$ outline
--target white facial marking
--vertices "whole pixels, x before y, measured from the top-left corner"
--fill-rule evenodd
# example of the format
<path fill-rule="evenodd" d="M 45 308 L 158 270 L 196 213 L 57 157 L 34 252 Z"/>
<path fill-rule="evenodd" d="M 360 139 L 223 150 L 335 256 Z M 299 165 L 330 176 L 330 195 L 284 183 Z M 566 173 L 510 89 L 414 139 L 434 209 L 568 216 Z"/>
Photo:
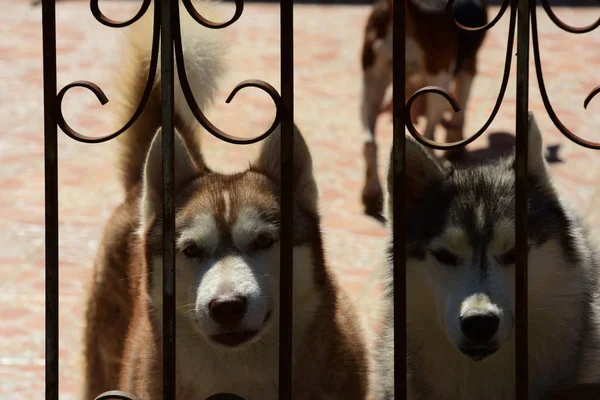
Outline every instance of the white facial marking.
<path fill-rule="evenodd" d="M 464 315 L 466 313 L 470 311 L 487 312 L 492 312 L 498 314 L 500 313 L 500 309 L 494 304 L 492 302 L 488 295 L 484 293 L 475 293 L 463 300 L 461 304 L 460 311 L 460 315 Z"/>
<path fill-rule="evenodd" d="M 477 229 L 481 232 L 484 231 L 485 225 L 484 202 L 480 202 L 476 207 L 474 211 L 475 211 L 475 217 L 476 225 Z"/>
<path fill-rule="evenodd" d="M 199 284 L 196 291 L 196 303 L 195 308 L 197 318 L 203 330 L 210 334 L 218 333 L 222 328 L 209 316 L 208 306 L 211 301 L 222 296 L 228 297 L 239 296 L 247 299 L 248 311 L 239 325 L 247 329 L 258 330 L 261 326 L 268 310 L 268 280 L 260 279 L 268 273 L 264 260 L 235 255 L 237 256 L 229 256 L 208 262 L 202 269 Z"/>
<path fill-rule="evenodd" d="M 443 233 L 443 234 L 431 240 L 430 248 L 434 249 L 436 248 L 444 248 L 458 255 L 464 256 L 469 254 L 472 252 L 472 248 L 466 233 L 462 228 L 454 226 L 449 226 Z"/>
<path fill-rule="evenodd" d="M 229 222 L 230 218 L 231 204 L 231 200 L 230 196 L 229 191 L 225 190 L 222 193 L 224 204 L 225 209 L 224 212 L 224 218 L 226 222 Z"/>

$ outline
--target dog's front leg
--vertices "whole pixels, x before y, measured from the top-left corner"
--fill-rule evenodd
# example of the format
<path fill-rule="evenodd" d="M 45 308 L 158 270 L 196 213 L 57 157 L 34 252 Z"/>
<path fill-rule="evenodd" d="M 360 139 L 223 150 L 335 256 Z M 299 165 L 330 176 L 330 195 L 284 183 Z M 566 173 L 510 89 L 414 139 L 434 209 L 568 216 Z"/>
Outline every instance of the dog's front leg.
<path fill-rule="evenodd" d="M 361 107 L 361 112 L 363 127 L 363 154 L 366 166 L 366 171 L 365 182 L 362 193 L 362 201 L 365 208 L 365 214 L 379 216 L 381 212 L 383 203 L 383 196 L 382 187 L 378 175 L 377 146 L 375 136 L 376 119 L 381 111 L 383 100 L 387 89 L 391 82 L 391 62 L 378 58 L 374 64 L 368 68 L 364 70 Z"/>

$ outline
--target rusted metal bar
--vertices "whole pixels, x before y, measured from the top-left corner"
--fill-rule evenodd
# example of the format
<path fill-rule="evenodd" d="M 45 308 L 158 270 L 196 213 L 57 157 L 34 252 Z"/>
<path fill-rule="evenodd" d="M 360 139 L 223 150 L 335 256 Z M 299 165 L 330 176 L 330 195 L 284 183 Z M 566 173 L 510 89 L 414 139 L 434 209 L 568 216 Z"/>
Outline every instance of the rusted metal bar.
<path fill-rule="evenodd" d="M 294 99 L 294 78 L 293 25 L 294 21 L 293 10 L 293 0 L 281 0 L 280 7 L 280 23 L 281 91 L 283 107 L 283 115 L 281 129 L 281 225 L 280 258 L 280 315 L 279 338 L 279 400 L 292 400 L 292 359 L 293 267 L 293 160 Z"/>
<path fill-rule="evenodd" d="M 162 352 L 163 366 L 163 400 L 176 400 L 176 358 L 175 279 L 175 221 L 174 198 L 174 74 L 173 26 L 179 25 L 173 22 L 173 16 L 177 17 L 177 12 L 173 13 L 173 8 L 178 8 L 178 0 L 160 0 L 161 30 L 161 111 L 162 139 L 163 219 L 162 223 L 163 233 L 163 344 Z"/>
<path fill-rule="evenodd" d="M 405 0 L 395 0 L 393 10 L 393 117 L 393 167 L 394 177 L 393 194 L 394 198 L 393 209 L 393 261 L 394 267 L 393 280 L 394 322 L 394 392 L 397 399 L 407 399 L 407 372 L 406 355 L 407 351 L 406 314 L 406 192 L 405 123 L 410 120 L 409 111 L 404 99 L 406 82 L 405 75 L 406 67 L 405 59 L 406 35 L 405 12 Z"/>
<path fill-rule="evenodd" d="M 528 219 L 527 198 L 528 172 L 527 168 L 528 158 L 529 84 L 529 32 L 530 0 L 514 0 L 513 7 L 518 7 L 516 104 L 516 142 L 515 179 L 515 236 L 516 244 L 515 295 L 515 308 L 516 312 L 515 323 L 515 366 L 516 400 L 526 400 L 528 396 L 528 283 Z"/>
<path fill-rule="evenodd" d="M 44 0 L 42 6 L 43 50 L 44 117 L 45 198 L 45 396 L 46 400 L 59 400 L 59 305 L 59 238 L 58 209 L 58 165 L 57 126 L 55 115 L 57 84 L 56 47 L 56 29 L 55 0 Z"/>

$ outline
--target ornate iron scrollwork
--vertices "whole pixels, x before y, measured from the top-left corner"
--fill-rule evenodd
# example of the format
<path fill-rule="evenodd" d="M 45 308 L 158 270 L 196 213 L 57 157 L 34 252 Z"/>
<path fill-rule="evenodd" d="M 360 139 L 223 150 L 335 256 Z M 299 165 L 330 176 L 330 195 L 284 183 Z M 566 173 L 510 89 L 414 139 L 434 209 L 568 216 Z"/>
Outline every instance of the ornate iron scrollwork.
<path fill-rule="evenodd" d="M 558 117 L 553 108 L 550 102 L 545 85 L 543 74 L 539 44 L 537 24 L 537 13 L 535 7 L 532 7 L 531 14 L 532 41 L 534 58 L 537 78 L 542 99 L 546 110 L 549 116 L 556 127 L 563 135 L 572 141 L 584 147 L 597 150 L 600 149 L 600 143 L 586 140 L 580 137 L 567 128 Z M 567 32 L 577 34 L 581 34 L 590 32 L 600 26 L 600 17 L 595 23 L 582 27 L 574 27 L 563 22 L 553 12 L 547 0 L 541 0 L 542 5 L 548 16 L 558 27 Z M 586 97 L 583 103 L 585 110 L 590 102 L 600 91 L 600 86 L 596 86 Z"/>
<path fill-rule="evenodd" d="M 406 116 L 406 127 L 413 137 L 424 146 L 435 149 L 446 150 L 463 147 L 474 141 L 482 135 L 488 128 L 495 118 L 499 110 L 505 95 L 509 79 L 512 60 L 512 55 L 515 35 L 517 8 L 511 6 L 509 29 L 504 71 L 501 86 L 493 110 L 485 124 L 476 133 L 465 139 L 454 143 L 440 143 L 422 136 L 417 130 L 410 117 L 411 106 L 419 96 L 429 93 L 437 94 L 443 96 L 450 104 L 455 113 L 461 111 L 461 107 L 457 102 L 452 95 L 440 87 L 434 86 L 429 86 L 418 90 L 408 99 L 405 110 Z M 504 0 L 498 13 L 494 19 L 485 25 L 480 27 L 467 27 L 454 20 L 455 24 L 461 29 L 469 31 L 482 31 L 491 29 L 502 18 L 509 6 L 512 0 Z M 446 11 L 451 14 L 453 5 L 455 0 L 449 0 Z"/>
<path fill-rule="evenodd" d="M 418 132 L 409 116 L 411 107 L 418 97 L 427 93 L 431 93 L 443 96 L 450 104 L 455 113 L 461 111 L 461 107 L 453 96 L 440 87 L 434 86 L 425 87 L 416 91 L 408 100 L 406 106 L 406 125 L 408 130 L 415 139 L 426 147 L 443 150 L 452 149 L 465 146 L 471 143 L 483 134 L 491 124 L 495 118 L 503 100 L 506 90 L 511 67 L 513 45 L 515 33 L 517 8 L 515 3 L 511 7 L 508 40 L 504 71 L 500 90 L 494 107 L 487 121 L 476 133 L 465 139 L 454 143 L 439 143 L 424 137 Z M 558 117 L 551 104 L 547 92 L 544 80 L 539 45 L 536 8 L 534 3 L 530 9 L 531 19 L 532 38 L 533 52 L 537 79 L 545 108 L 549 116 L 559 131 L 570 140 L 584 147 L 594 149 L 600 149 L 600 142 L 594 142 L 583 139 L 567 128 Z M 595 22 L 589 25 L 581 27 L 574 27 L 563 22 L 553 11 L 548 0 L 540 0 L 545 12 L 554 24 L 564 31 L 575 34 L 589 33 L 600 26 L 600 18 Z M 493 20 L 484 26 L 478 27 L 467 27 L 455 20 L 455 24 L 461 29 L 468 31 L 476 31 L 487 30 L 493 27 L 502 17 L 511 4 L 511 0 L 504 0 L 498 13 Z M 588 94 L 583 103 L 586 109 L 591 101 L 600 91 L 600 84 Z M 452 13 L 453 4 L 455 0 L 449 0 L 447 7 L 447 12 Z"/>
<path fill-rule="evenodd" d="M 269 136 L 280 123 L 283 104 L 280 95 L 273 86 L 261 80 L 247 80 L 240 83 L 235 87 L 227 98 L 226 103 L 230 102 L 241 89 L 249 87 L 256 87 L 266 92 L 276 105 L 276 115 L 271 125 L 264 133 L 248 139 L 238 138 L 223 131 L 214 125 L 202 112 L 195 101 L 186 75 L 181 39 L 181 34 L 179 20 L 179 8 L 175 7 L 173 14 L 174 40 L 175 57 L 182 89 L 190 108 L 200 124 L 212 135 L 226 142 L 234 144 L 249 144 L 258 142 Z M 69 89 L 79 87 L 90 90 L 103 106 L 109 101 L 100 87 L 91 81 L 76 81 L 65 86 L 57 95 L 57 106 L 56 110 L 57 124 L 68 136 L 77 141 L 87 143 L 99 143 L 108 141 L 118 136 L 131 127 L 140 116 L 148 101 L 156 75 L 158 63 L 160 24 L 160 16 L 158 12 L 158 2 L 155 2 L 155 7 L 150 65 L 146 86 L 136 111 L 125 125 L 114 133 L 99 137 L 88 136 L 75 131 L 65 120 L 62 109 L 62 102 Z M 99 8 L 98 0 L 90 0 L 91 12 L 100 23 L 111 28 L 120 28 L 128 26 L 141 19 L 150 7 L 151 0 L 144 0 L 139 10 L 134 17 L 125 21 L 115 21 L 104 15 Z M 207 28 L 216 29 L 222 29 L 234 23 L 241 16 L 244 5 L 243 0 L 235 0 L 236 9 L 232 19 L 222 23 L 211 21 L 202 16 L 194 7 L 191 0 L 182 0 L 183 4 L 194 20 Z"/>

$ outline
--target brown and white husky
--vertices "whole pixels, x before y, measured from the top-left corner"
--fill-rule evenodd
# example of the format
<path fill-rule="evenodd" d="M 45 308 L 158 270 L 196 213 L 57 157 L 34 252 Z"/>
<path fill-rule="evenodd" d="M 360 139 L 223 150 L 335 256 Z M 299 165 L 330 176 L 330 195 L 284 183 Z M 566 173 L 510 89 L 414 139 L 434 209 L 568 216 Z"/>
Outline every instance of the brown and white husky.
<path fill-rule="evenodd" d="M 300 133 L 295 131 L 293 177 L 282 177 L 280 169 L 280 128 L 268 138 L 248 170 L 232 175 L 211 172 L 204 163 L 197 141 L 195 120 L 177 86 L 175 95 L 176 121 L 175 149 L 176 233 L 176 350 L 177 398 L 199 400 L 222 392 L 237 394 L 247 400 L 277 399 L 278 385 L 279 302 L 278 289 L 280 268 L 292 268 L 294 277 L 293 346 L 293 399 L 365 399 L 367 391 L 367 360 L 363 334 L 356 313 L 326 264 L 321 237 L 316 183 L 313 175 L 311 155 Z M 121 152 L 119 161 L 126 198 L 108 222 L 95 264 L 95 277 L 88 305 L 85 340 L 86 372 L 85 400 L 92 399 L 104 391 L 120 389 L 146 400 L 162 399 L 162 257 L 160 85 L 156 84 L 150 100 L 139 120 L 120 137 Z M 182 9 L 183 44 L 190 81 L 200 108 L 208 105 L 223 67 L 221 34 L 198 26 Z M 128 51 L 124 52 L 125 63 L 119 72 L 125 103 L 121 117 L 129 119 L 141 96 L 149 65 L 151 18 L 145 17 L 128 30 Z M 294 265 L 280 265 L 279 237 L 281 179 L 293 179 L 295 201 L 294 210 Z M 202 4 L 203 9 L 212 10 L 211 4 Z"/>

